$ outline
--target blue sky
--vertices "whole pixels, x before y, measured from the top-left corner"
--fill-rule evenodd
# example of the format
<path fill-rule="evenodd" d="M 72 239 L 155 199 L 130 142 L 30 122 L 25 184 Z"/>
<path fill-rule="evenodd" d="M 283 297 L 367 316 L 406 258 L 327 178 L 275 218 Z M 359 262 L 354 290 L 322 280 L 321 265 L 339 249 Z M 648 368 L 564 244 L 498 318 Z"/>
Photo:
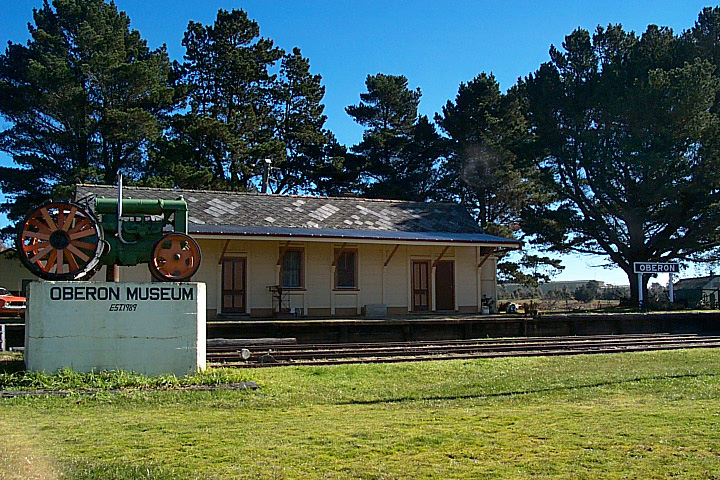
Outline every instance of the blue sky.
<path fill-rule="evenodd" d="M 166 44 L 171 57 L 180 61 L 184 52 L 181 41 L 189 20 L 212 24 L 218 9 L 242 8 L 259 23 L 262 36 L 273 39 L 278 46 L 288 51 L 297 45 L 311 62 L 311 70 L 322 75 L 326 91 L 325 100 L 328 128 L 333 131 L 341 143 L 352 146 L 361 139 L 362 131 L 343 110 L 346 106 L 358 103 L 367 75 L 381 73 L 407 76 L 411 88 L 419 87 L 423 94 L 419 112 L 431 117 L 456 95 L 459 84 L 470 80 L 483 71 L 494 73 L 503 90 L 511 87 L 517 79 L 535 70 L 547 60 L 550 44 L 560 46 L 565 36 L 578 27 L 593 30 L 597 25 L 622 24 L 626 30 L 644 31 L 648 24 L 667 25 L 677 32 L 691 28 L 705 3 L 693 0 L 556 1 L 418 0 L 351 1 L 333 0 L 255 0 L 247 1 L 193 0 L 115 0 L 119 9 L 127 12 L 133 27 L 138 30 L 152 48 Z M 42 6 L 42 0 L 5 0 L 0 17 L 0 41 L 22 43 L 28 39 L 27 23 L 32 21 L 32 9 Z M 619 269 L 589 268 L 604 263 L 601 259 L 571 258 L 566 261 L 567 269 L 559 280 L 595 279 L 613 283 L 628 283 L 625 274 Z M 0 153 L 0 165 L 10 165 L 10 159 Z M 690 269 L 688 275 L 703 273 Z M 7 220 L 0 216 L 0 226 Z"/>

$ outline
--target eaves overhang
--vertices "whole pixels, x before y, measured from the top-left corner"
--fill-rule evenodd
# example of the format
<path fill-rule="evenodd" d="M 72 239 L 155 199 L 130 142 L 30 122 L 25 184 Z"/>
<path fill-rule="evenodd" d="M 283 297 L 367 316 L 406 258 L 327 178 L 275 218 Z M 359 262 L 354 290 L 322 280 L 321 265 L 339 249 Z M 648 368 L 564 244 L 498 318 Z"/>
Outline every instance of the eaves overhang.
<path fill-rule="evenodd" d="M 316 228 L 262 227 L 223 225 L 207 225 L 189 224 L 189 232 L 195 239 L 231 239 L 241 237 L 247 237 L 258 240 L 303 241 L 318 242 L 337 241 L 376 244 L 386 244 L 390 243 L 420 245 L 435 245 L 440 244 L 460 246 L 479 246 L 496 247 L 506 249 L 518 249 L 522 247 L 522 242 L 512 239 L 481 233 L 425 232 L 418 232 L 385 230 L 325 229 Z"/>

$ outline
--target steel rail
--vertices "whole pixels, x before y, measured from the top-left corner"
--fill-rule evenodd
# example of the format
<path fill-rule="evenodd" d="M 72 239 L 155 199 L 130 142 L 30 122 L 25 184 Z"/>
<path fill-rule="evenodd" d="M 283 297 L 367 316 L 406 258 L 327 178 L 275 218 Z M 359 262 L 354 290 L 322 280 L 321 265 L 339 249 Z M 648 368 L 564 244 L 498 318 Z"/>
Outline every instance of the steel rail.
<path fill-rule="evenodd" d="M 542 339 L 505 339 L 432 342 L 393 342 L 373 344 L 360 344 L 278 345 L 276 349 L 271 345 L 264 345 L 251 351 L 248 360 L 242 360 L 240 350 L 233 351 L 209 349 L 207 357 L 210 364 L 240 367 L 255 367 L 301 365 L 323 365 L 357 363 L 379 363 L 455 359 L 489 358 L 512 356 L 565 355 L 628 352 L 690 348 L 720 348 L 720 336 L 678 335 L 656 335 L 642 335 L 587 337 L 559 337 L 559 342 L 549 336 Z"/>
<path fill-rule="evenodd" d="M 560 341 L 540 341 L 497 343 L 478 342 L 466 341 L 461 344 L 445 345 L 439 345 L 435 342 L 429 342 L 422 344 L 417 343 L 398 346 L 389 346 L 385 344 L 380 344 L 364 347 L 337 345 L 331 347 L 312 345 L 307 345 L 302 348 L 291 348 L 266 346 L 255 352 L 255 355 L 262 355 L 270 351 L 275 359 L 282 358 L 345 357 L 352 355 L 370 356 L 375 355 L 386 355 L 410 353 L 459 353 L 476 350 L 495 351 L 518 351 L 536 348 L 567 348 L 608 345 L 612 347 L 622 345 L 643 345 L 650 342 L 654 344 L 665 343 L 686 342 L 695 340 L 699 337 L 665 337 L 656 339 L 648 338 L 618 338 L 610 340 L 581 339 Z M 220 353 L 210 352 L 208 358 L 216 358 L 233 357 L 236 352 L 224 352 Z M 720 340 L 720 337 L 703 337 L 702 341 Z"/>
<path fill-rule="evenodd" d="M 478 352 L 503 352 L 507 353 L 518 352 L 540 349 L 595 349 L 603 347 L 608 348 L 623 348 L 647 345 L 647 342 L 618 343 L 614 342 L 605 342 L 598 344 L 587 345 L 567 344 L 537 344 L 522 346 L 515 346 L 483 348 L 475 346 L 470 346 L 458 348 L 436 347 L 397 349 L 386 349 L 338 350 L 330 351 L 312 350 L 293 352 L 252 352 L 248 360 L 258 360 L 264 355 L 268 353 L 277 360 L 297 361 L 307 359 L 323 359 L 357 357 L 365 357 L 423 355 L 441 355 L 460 354 Z M 211 355 L 207 357 L 213 361 L 232 360 L 237 358 L 237 354 Z M 669 341 L 667 342 L 655 342 L 651 345 L 677 345 L 678 341 Z M 692 344 L 685 341 L 684 344 L 688 345 Z"/>
<path fill-rule="evenodd" d="M 421 345 L 431 344 L 436 345 L 460 345 L 469 343 L 500 344 L 516 343 L 518 344 L 543 341 L 609 340 L 618 339 L 645 339 L 668 338 L 698 338 L 699 334 L 676 334 L 661 333 L 657 334 L 638 334 L 575 336 L 527 337 L 481 338 L 454 340 L 395 341 L 381 342 L 368 342 L 356 343 L 352 342 L 334 343 L 290 344 L 266 344 L 256 346 L 255 348 L 274 348 L 286 350 L 326 349 L 339 348 L 358 348 L 375 347 L 379 345 L 386 347 Z M 235 351 L 238 346 L 217 346 L 208 348 L 208 352 Z M 242 339 L 244 345 L 251 343 L 253 339 Z"/>
<path fill-rule="evenodd" d="M 276 357 L 281 356 L 294 357 L 327 356 L 374 353 L 379 354 L 388 354 L 410 352 L 414 353 L 455 351 L 459 352 L 473 350 L 495 350 L 502 351 L 525 350 L 550 346 L 561 347 L 569 347 L 606 344 L 611 345 L 622 344 L 626 345 L 631 344 L 642 345 L 649 342 L 656 343 L 668 343 L 680 341 L 692 341 L 698 337 L 665 337 L 667 338 L 650 339 L 646 338 L 638 339 L 588 340 L 543 341 L 498 343 L 491 343 L 467 341 L 461 344 L 444 345 L 434 342 L 418 343 L 397 346 L 384 344 L 377 344 L 365 347 L 360 347 L 340 345 L 329 346 L 307 345 L 302 348 L 292 348 L 265 346 L 257 350 L 256 353 L 263 354 L 269 351 Z M 209 352 L 208 357 L 221 358 L 225 356 L 233 356 L 235 352 Z M 720 340 L 720 337 L 704 337 L 703 341 Z"/>

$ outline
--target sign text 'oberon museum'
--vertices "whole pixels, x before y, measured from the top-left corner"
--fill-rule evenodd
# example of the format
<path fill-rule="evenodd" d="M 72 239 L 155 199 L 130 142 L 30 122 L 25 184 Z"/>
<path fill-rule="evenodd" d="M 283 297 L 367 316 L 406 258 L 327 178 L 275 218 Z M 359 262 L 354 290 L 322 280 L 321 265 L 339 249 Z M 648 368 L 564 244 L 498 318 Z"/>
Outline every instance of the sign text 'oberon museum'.
<path fill-rule="evenodd" d="M 133 371 L 150 375 L 167 374 L 185 375 L 205 368 L 206 344 L 205 323 L 206 311 L 205 284 L 183 282 L 155 284 L 141 283 L 52 282 L 32 282 L 29 287 L 29 298 L 26 319 L 25 359 L 28 370 L 53 372 L 63 367 L 82 372 L 109 370 Z"/>
<path fill-rule="evenodd" d="M 66 301 L 72 300 L 79 301 L 103 301 L 107 300 L 122 301 L 193 301 L 195 296 L 195 288 L 184 286 L 98 286 L 91 284 L 70 286 L 55 286 L 50 288 L 49 292 L 50 300 L 55 301 L 59 300 Z"/>

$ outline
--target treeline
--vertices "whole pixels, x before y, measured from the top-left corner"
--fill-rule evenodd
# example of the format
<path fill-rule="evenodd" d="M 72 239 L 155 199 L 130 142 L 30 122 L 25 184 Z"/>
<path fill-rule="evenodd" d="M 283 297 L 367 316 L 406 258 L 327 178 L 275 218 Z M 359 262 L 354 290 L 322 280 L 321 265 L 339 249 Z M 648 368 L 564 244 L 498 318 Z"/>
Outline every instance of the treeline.
<path fill-rule="evenodd" d="M 0 187 L 9 200 L 0 209 L 16 222 L 32 206 L 51 196 L 64 196 L 75 182 L 114 183 L 118 171 L 138 185 L 243 191 L 256 189 L 259 162 L 270 158 L 273 193 L 349 194 L 396 199 L 453 201 L 465 205 L 487 233 L 520 237 L 559 253 L 574 252 L 604 256 L 627 272 L 632 292 L 638 292 L 634 261 L 709 260 L 720 246 L 720 35 L 720 8 L 704 8 L 694 26 L 678 34 L 668 28 L 651 25 L 640 35 L 615 25 L 571 32 L 560 47 L 550 46 L 550 60 L 503 92 L 492 74 L 484 72 L 459 85 L 458 92 L 432 119 L 417 114 L 422 90 L 410 88 L 404 75 L 369 74 L 358 103 L 345 110 L 365 130 L 360 144 L 343 146 L 325 126 L 322 79 L 297 47 L 288 53 L 260 34 L 259 26 L 243 10 L 219 11 L 212 26 L 190 21 L 183 39 L 184 61 L 171 61 L 164 47 L 152 51 L 116 5 L 99 0 L 54 0 L 35 11 L 27 45 L 10 43 L 0 58 L 0 113 L 10 126 L 0 133 L 0 149 L 12 156 L 17 167 L 0 167 Z M 558 261 L 526 254 L 519 262 L 501 264 L 505 278 L 529 284 L 548 279 L 561 267 Z"/>
<path fill-rule="evenodd" d="M 583 283 L 573 284 L 555 284 L 551 283 L 540 286 L 531 286 L 515 284 L 498 285 L 498 300 L 525 300 L 529 299 L 542 300 L 573 300 L 586 303 L 596 300 L 611 300 L 625 302 L 630 300 L 630 290 L 628 286 L 606 285 L 594 280 Z M 662 288 L 659 284 L 654 283 L 652 289 Z"/>
<path fill-rule="evenodd" d="M 635 306 L 631 299 L 631 294 L 629 286 L 604 284 L 594 280 L 583 283 L 569 284 L 560 282 L 556 283 L 552 282 L 538 286 L 511 284 L 498 285 L 497 293 L 498 301 L 517 300 L 575 301 L 583 303 L 589 303 L 597 300 L 610 301 L 618 301 L 620 305 Z M 668 288 L 656 282 L 652 282 L 647 291 L 646 304 L 654 309 L 671 309 Z M 687 307 L 687 301 L 685 301 L 685 307 Z"/>

